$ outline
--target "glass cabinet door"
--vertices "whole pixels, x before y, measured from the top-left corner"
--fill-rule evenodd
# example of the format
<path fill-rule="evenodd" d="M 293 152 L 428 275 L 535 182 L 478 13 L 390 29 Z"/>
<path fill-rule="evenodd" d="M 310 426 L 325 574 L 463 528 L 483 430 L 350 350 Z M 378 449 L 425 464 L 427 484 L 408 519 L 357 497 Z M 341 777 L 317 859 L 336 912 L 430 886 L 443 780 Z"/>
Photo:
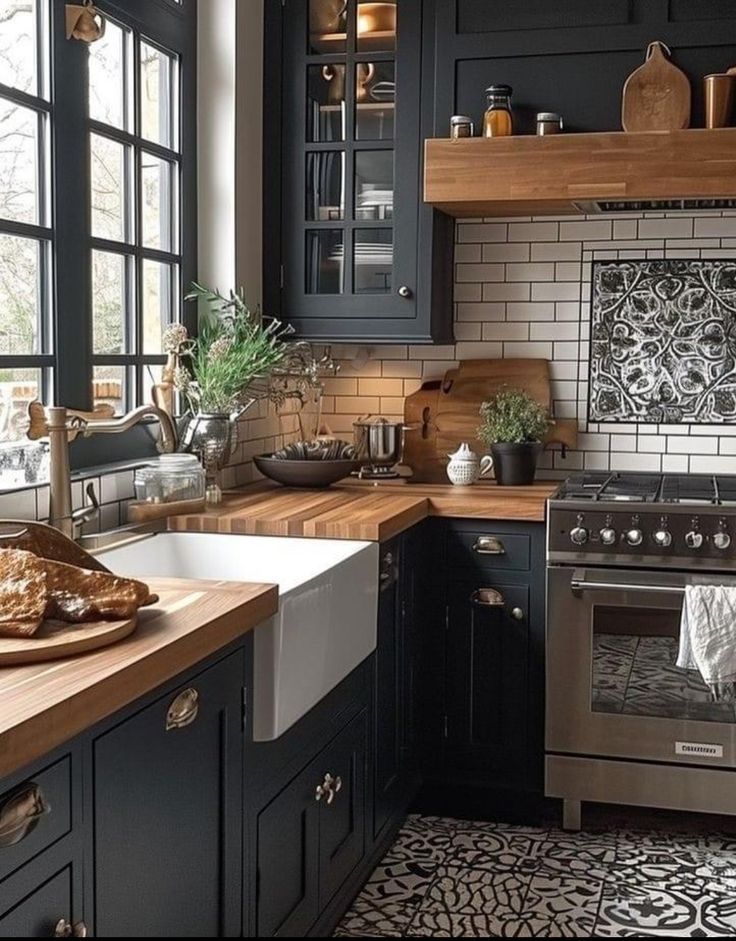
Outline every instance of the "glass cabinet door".
<path fill-rule="evenodd" d="M 285 165 L 283 169 L 283 317 L 288 320 L 295 309 L 298 318 L 314 316 L 323 319 L 402 318 L 415 316 L 420 152 L 419 83 L 421 3 L 410 0 L 311 0 L 287 6 L 288 37 L 285 46 L 285 80 L 282 92 Z"/>

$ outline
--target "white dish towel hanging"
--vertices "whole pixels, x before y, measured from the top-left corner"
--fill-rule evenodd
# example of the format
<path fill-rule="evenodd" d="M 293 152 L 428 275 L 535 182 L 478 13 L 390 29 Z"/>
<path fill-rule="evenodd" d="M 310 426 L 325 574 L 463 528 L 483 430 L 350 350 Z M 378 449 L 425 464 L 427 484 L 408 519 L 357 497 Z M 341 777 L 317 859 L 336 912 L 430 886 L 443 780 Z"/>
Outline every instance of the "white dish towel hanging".
<path fill-rule="evenodd" d="M 713 585 L 688 585 L 686 589 L 681 619 L 679 652 L 677 662 L 677 667 L 699 671 L 703 679 L 711 688 L 716 701 L 736 701 L 736 588 Z"/>

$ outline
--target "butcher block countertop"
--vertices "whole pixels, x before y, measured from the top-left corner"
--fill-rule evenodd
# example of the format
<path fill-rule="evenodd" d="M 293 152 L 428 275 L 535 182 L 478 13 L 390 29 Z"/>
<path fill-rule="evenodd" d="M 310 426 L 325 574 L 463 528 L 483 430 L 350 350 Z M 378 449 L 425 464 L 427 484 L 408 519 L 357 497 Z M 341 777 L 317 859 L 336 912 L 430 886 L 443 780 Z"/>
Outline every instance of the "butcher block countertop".
<path fill-rule="evenodd" d="M 377 486 L 365 481 L 348 481 L 320 490 L 286 488 L 267 482 L 260 482 L 225 494 L 222 505 L 197 514 L 180 516 L 170 520 L 169 527 L 177 531 L 330 538 L 378 541 L 389 539 L 429 516 L 492 520 L 545 521 L 546 501 L 560 485 L 554 482 L 538 482 L 528 487 L 500 487 L 492 483 L 480 483 L 470 487 L 457 487 L 447 484 L 412 484 L 404 482 L 382 482 Z"/>
<path fill-rule="evenodd" d="M 147 584 L 161 598 L 157 605 L 140 611 L 138 628 L 128 639 L 96 652 L 39 664 L 0 669 L 0 779 L 39 758 L 113 713 L 198 663 L 252 629 L 278 611 L 278 587 L 262 584 L 202 581 L 187 579 L 150 579 Z"/>

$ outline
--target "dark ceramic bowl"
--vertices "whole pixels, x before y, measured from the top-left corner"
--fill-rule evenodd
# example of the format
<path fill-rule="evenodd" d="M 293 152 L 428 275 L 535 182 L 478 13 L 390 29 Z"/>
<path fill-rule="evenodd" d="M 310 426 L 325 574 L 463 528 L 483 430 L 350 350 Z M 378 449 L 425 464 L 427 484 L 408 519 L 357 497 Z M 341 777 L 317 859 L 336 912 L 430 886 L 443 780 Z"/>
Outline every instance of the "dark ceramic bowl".
<path fill-rule="evenodd" d="M 362 466 L 362 462 L 348 459 L 332 460 L 294 460 L 273 458 L 270 454 L 253 457 L 257 468 L 264 476 L 286 486 L 294 487 L 317 488 L 326 487 L 344 478 Z"/>

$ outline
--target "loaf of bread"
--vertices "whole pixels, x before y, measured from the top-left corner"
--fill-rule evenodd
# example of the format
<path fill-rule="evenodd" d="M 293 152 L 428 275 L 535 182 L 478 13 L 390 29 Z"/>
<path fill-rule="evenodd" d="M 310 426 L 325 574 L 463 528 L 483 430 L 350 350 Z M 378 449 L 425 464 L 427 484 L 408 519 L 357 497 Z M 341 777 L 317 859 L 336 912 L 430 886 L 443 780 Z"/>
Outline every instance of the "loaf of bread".
<path fill-rule="evenodd" d="M 26 550 L 0 548 L 0 637 L 32 637 L 45 618 L 77 623 L 105 620 L 121 620 L 133 617 L 140 607 L 155 603 L 158 599 L 143 582 L 113 575 L 108 572 L 92 571 L 64 563 L 41 558 Z"/>

